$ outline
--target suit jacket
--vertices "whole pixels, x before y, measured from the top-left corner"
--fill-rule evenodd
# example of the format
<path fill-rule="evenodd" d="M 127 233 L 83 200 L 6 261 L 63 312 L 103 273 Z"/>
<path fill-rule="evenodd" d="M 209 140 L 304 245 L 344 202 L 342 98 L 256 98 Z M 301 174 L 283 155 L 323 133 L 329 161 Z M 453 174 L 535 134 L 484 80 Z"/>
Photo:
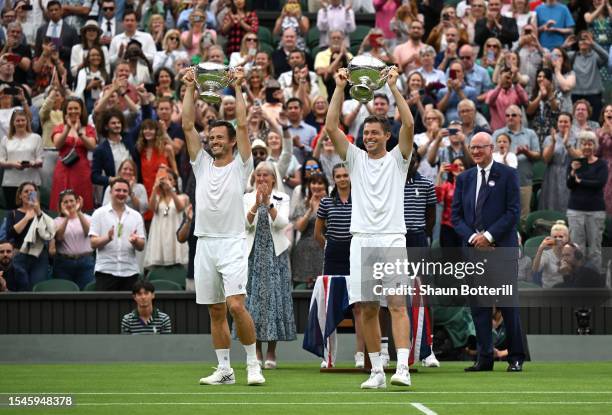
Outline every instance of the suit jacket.
<path fill-rule="evenodd" d="M 61 45 L 59 52 L 60 59 L 63 61 L 65 68 L 70 75 L 70 68 L 71 50 L 73 46 L 79 43 L 79 35 L 75 29 L 64 21 L 62 27 L 60 35 Z M 40 56 L 42 53 L 42 46 L 50 23 L 46 23 L 37 29 L 35 44 L 35 56 Z"/>
<path fill-rule="evenodd" d="M 475 27 L 475 43 L 480 46 L 480 55 L 482 56 L 483 52 L 487 52 L 484 49 L 484 45 L 487 39 L 493 37 L 498 38 L 503 45 L 511 48 L 514 41 L 518 40 L 519 34 L 516 19 L 509 17 L 501 16 L 501 31 L 496 28 L 491 30 L 486 26 L 487 20 L 485 17 L 477 21 Z"/>
<path fill-rule="evenodd" d="M 111 148 L 109 140 L 106 140 L 94 148 L 91 172 L 91 179 L 93 184 L 105 186 L 109 185 L 109 178 L 116 175 L 116 167 Z M 141 177 L 140 172 L 140 156 L 136 149 L 134 141 L 129 137 L 124 137 L 122 141 L 128 150 L 132 159 L 136 163 L 138 172 L 138 177 Z"/>
<path fill-rule="evenodd" d="M 123 33 L 123 28 L 122 21 L 123 20 L 119 19 L 118 15 L 115 15 L 115 35 L 117 35 L 121 33 Z M 102 32 L 103 36 L 106 31 L 105 23 L 103 23 L 107 20 L 102 16 L 102 12 L 98 19 L 98 22 L 103 33 Z"/>
<path fill-rule="evenodd" d="M 482 214 L 482 220 L 484 231 L 488 231 L 493 237 L 495 247 L 518 247 L 518 241 L 516 228 L 520 215 L 520 190 L 517 170 L 494 161 L 487 182 L 483 184 L 486 193 Z M 463 242 L 467 247 L 469 238 L 476 232 L 475 225 L 476 192 L 478 169 L 477 165 L 457 176 L 452 207 L 452 222 L 456 232 L 461 236 Z"/>

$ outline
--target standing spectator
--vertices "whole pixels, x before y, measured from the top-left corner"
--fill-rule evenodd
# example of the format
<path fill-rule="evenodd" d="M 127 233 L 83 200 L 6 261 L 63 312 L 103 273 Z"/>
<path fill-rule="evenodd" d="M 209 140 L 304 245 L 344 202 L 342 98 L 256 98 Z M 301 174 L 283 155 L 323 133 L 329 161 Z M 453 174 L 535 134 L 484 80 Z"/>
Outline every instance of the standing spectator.
<path fill-rule="evenodd" d="M 487 93 L 485 101 L 489 108 L 491 115 L 491 129 L 496 130 L 502 128 L 505 124 L 504 116 L 507 108 L 511 105 L 522 106 L 526 106 L 529 102 L 529 98 L 526 92 L 520 84 L 513 81 L 513 77 L 512 68 L 505 66 L 500 72 L 500 79 L 497 87 Z"/>
<path fill-rule="evenodd" d="M 39 117 L 42 128 L 42 138 L 43 148 L 53 147 L 52 132 L 57 126 L 63 123 L 63 114 L 62 110 L 64 99 L 65 90 L 59 85 L 52 86 L 39 111 Z"/>
<path fill-rule="evenodd" d="M 417 151 L 415 151 L 411 159 L 404 189 L 404 196 L 403 201 L 404 209 L 404 220 L 406 227 L 406 247 L 421 247 L 425 248 L 429 246 L 429 241 L 433 236 L 433 230 L 436 219 L 436 207 L 437 201 L 434 186 L 432 181 L 420 175 L 417 170 L 421 157 Z"/>
<path fill-rule="evenodd" d="M 391 27 L 391 23 L 394 18 L 396 13 L 402 2 L 398 0 L 374 0 L 373 5 L 375 9 L 375 28 L 381 29 L 385 40 L 395 41 L 396 35 Z M 409 1 L 407 6 L 410 7 L 413 3 L 413 1 Z"/>
<path fill-rule="evenodd" d="M 512 138 L 508 135 L 503 133 L 498 135 L 496 139 L 496 147 L 493 156 L 494 161 L 508 166 L 514 168 L 518 168 L 518 160 L 514 152 L 510 151 L 510 147 L 512 143 Z"/>
<path fill-rule="evenodd" d="M 92 8 L 93 2 L 92 0 L 60 0 L 62 4 L 62 12 L 65 19 L 65 22 L 73 27 L 78 31 L 83 27 L 84 23 Z"/>
<path fill-rule="evenodd" d="M 573 160 L 567 170 L 567 185 L 570 191 L 567 214 L 571 240 L 585 250 L 586 256 L 597 269 L 601 272 L 601 244 L 605 221 L 605 204 L 603 190 L 608 179 L 608 172 L 607 163 L 597 157 L 598 141 L 596 135 L 589 131 L 584 131 L 578 134 L 578 144 L 583 158 L 579 160 Z"/>
<path fill-rule="evenodd" d="M 572 112 L 572 101 L 571 96 L 576 84 L 576 75 L 572 68 L 572 62 L 563 48 L 554 48 L 551 54 L 551 61 L 554 74 L 553 83 L 554 89 L 561 93 L 559 98 L 560 102 L 560 111 L 567 112 Z"/>
<path fill-rule="evenodd" d="M 320 36 L 319 45 L 321 49 L 331 44 L 331 39 L 327 37 L 332 35 L 330 34 L 335 31 L 340 31 L 346 36 L 345 40 L 345 44 L 350 44 L 349 38 L 349 34 L 355 31 L 356 28 L 355 15 L 352 7 L 343 5 L 341 0 L 330 0 L 329 4 L 323 6 L 317 13 L 317 26 L 320 32 Z"/>
<path fill-rule="evenodd" d="M 585 13 L 584 18 L 587 24 L 588 31 L 592 33 L 594 41 L 600 46 L 606 50 L 612 49 L 612 4 L 610 1 L 602 0 L 593 0 L 589 12 Z M 612 67 L 601 69 L 601 74 L 604 81 L 609 83 L 612 78 Z"/>
<path fill-rule="evenodd" d="M 437 106 L 438 110 L 444 112 L 447 120 L 454 120 L 458 118 L 457 106 L 460 100 L 466 99 L 470 99 L 474 101 L 477 99 L 477 94 L 475 89 L 465 83 L 463 67 L 460 61 L 453 61 L 449 67 L 449 78 L 446 84 L 446 87 L 438 91 L 438 102 Z"/>
<path fill-rule="evenodd" d="M 451 219 L 452 215 L 452 206 L 456 182 L 456 177 L 462 173 L 465 169 L 466 163 L 462 157 L 457 157 L 449 163 L 442 163 L 436 177 L 435 190 L 437 201 L 442 204 L 443 209 L 442 211 L 439 241 L 441 247 L 462 247 L 462 242 L 461 238 L 456 232 Z M 444 175 L 446 175 L 446 181 L 443 180 Z"/>
<path fill-rule="evenodd" d="M 409 27 L 408 38 L 405 43 L 398 44 L 393 51 L 393 59 L 398 64 L 400 71 L 408 74 L 420 66 L 420 53 L 427 45 L 421 41 L 424 33 L 423 27 L 423 23 L 418 20 L 413 20 Z M 395 0 L 390 0 L 386 3 L 393 2 Z"/>
<path fill-rule="evenodd" d="M 141 214 L 125 205 L 130 191 L 130 185 L 128 181 L 122 178 L 116 178 L 110 183 L 111 195 L 111 203 L 97 209 L 92 215 L 89 233 L 92 249 L 96 249 L 95 279 L 96 278 L 96 291 L 125 291 L 130 289 L 138 279 L 140 271 L 135 251 L 143 251 L 145 244 L 145 236 L 143 220 Z"/>
<path fill-rule="evenodd" d="M 113 38 L 110 45 L 109 52 L 111 65 L 114 66 L 118 64 L 119 60 L 124 59 L 128 43 L 134 40 L 139 42 L 145 57 L 151 63 L 153 62 L 156 51 L 155 41 L 149 33 L 137 30 L 137 14 L 133 11 L 127 11 L 123 17 L 123 27 L 124 31 Z"/>
<path fill-rule="evenodd" d="M 378 59 L 389 65 L 394 63 L 393 58 L 390 51 L 387 47 L 384 40 L 382 30 L 378 28 L 374 28 L 369 31 L 360 44 L 357 54 L 360 55 L 370 56 Z"/>
<path fill-rule="evenodd" d="M 0 165 L 4 170 L 2 181 L 2 187 L 7 209 L 16 209 L 16 201 L 17 189 L 20 184 L 27 181 L 34 183 L 39 187 L 41 183 L 41 178 L 40 169 L 43 164 L 43 153 L 42 140 L 40 135 L 33 133 L 31 128 L 29 116 L 22 110 L 15 110 L 11 117 L 7 136 L 3 137 L 0 143 Z"/>
<path fill-rule="evenodd" d="M 541 144 L 549 131 L 556 125 L 556 120 L 560 111 L 560 94 L 553 84 L 553 74 L 551 70 L 546 67 L 538 71 L 536 81 L 536 85 L 533 90 L 531 98 L 525 112 L 529 120 L 529 124 L 536 133 Z"/>
<path fill-rule="evenodd" d="M 523 127 L 521 118 L 522 114 L 520 108 L 514 105 L 512 105 L 506 109 L 506 126 L 495 131 L 493 135 L 494 139 L 498 136 L 503 133 L 507 134 L 511 139 L 511 151 L 517 155 L 518 161 L 518 173 L 520 188 L 520 212 L 521 216 L 527 215 L 530 211 L 530 204 L 532 195 L 533 163 L 541 158 L 540 149 L 540 143 L 536 134 L 533 130 Z"/>
<path fill-rule="evenodd" d="M 286 102 L 292 98 L 299 98 L 303 105 L 303 114 L 304 116 L 310 113 L 311 106 L 311 102 L 315 97 L 319 95 L 319 91 L 317 83 L 312 83 L 310 80 L 310 74 L 307 65 L 299 65 L 292 68 L 292 75 L 290 85 L 283 89 L 283 94 Z"/>
<path fill-rule="evenodd" d="M 545 3 L 538 6 L 535 10 L 536 14 L 537 28 L 541 45 L 545 48 L 552 50 L 553 48 L 562 46 L 566 37 L 573 34 L 575 23 L 569 10 L 566 5 L 558 3 L 557 0 L 545 0 Z"/>
<path fill-rule="evenodd" d="M 281 13 L 277 18 L 273 30 L 273 35 L 280 35 L 285 29 L 290 27 L 295 29 L 297 37 L 296 41 L 298 49 L 302 50 L 306 49 L 305 37 L 310 27 L 310 22 L 308 18 L 302 14 L 301 5 L 298 0 L 287 0 L 281 11 Z"/>
<path fill-rule="evenodd" d="M 607 163 L 608 167 L 608 171 L 612 171 L 612 104 L 607 104 L 602 112 L 600 122 L 602 127 L 597 132 L 599 148 L 597 156 Z M 609 175 L 604 192 L 605 194 L 605 202 L 607 214 L 612 215 L 612 175 Z"/>
<path fill-rule="evenodd" d="M 465 79 L 468 84 L 476 89 L 476 93 L 479 98 L 489 90 L 492 88 L 491 78 L 487 70 L 478 64 L 476 62 L 476 53 L 472 45 L 466 44 L 459 49 L 459 58 L 462 62 L 465 74 Z"/>
<path fill-rule="evenodd" d="M 95 46 L 89 49 L 88 53 L 83 62 L 82 67 L 78 72 L 76 80 L 76 85 L 74 89 L 74 94 L 83 100 L 88 114 L 92 113 L 96 101 L 100 98 L 103 88 L 109 81 L 109 75 L 106 68 L 104 53 L 100 46 Z"/>
<path fill-rule="evenodd" d="M 567 187 L 565 175 L 571 160 L 576 157 L 577 153 L 576 149 L 577 145 L 576 136 L 571 128 L 572 120 L 571 114 L 567 113 L 562 113 L 558 116 L 556 129 L 551 129 L 550 135 L 544 141 L 543 146 L 542 159 L 547 165 L 542 185 L 542 189 L 540 195 L 538 208 L 541 210 L 554 210 L 564 212 L 567 208 L 569 195 L 567 191 Z"/>
<path fill-rule="evenodd" d="M 199 9 L 205 11 L 206 15 L 206 26 L 209 28 L 216 29 L 216 22 L 215 13 L 209 9 L 209 0 L 196 0 L 192 5 L 192 7 L 185 8 L 179 15 L 176 24 L 177 29 L 182 30 L 188 30 L 189 24 L 189 16 L 195 9 Z"/>
<path fill-rule="evenodd" d="M 488 9 L 485 17 L 481 19 L 476 23 L 475 30 L 475 43 L 481 47 L 481 53 L 483 50 L 483 46 L 489 38 L 497 38 L 504 45 L 511 49 L 513 42 L 519 39 L 519 33 L 516 19 L 512 17 L 503 16 L 501 12 L 502 0 L 488 0 Z"/>
<path fill-rule="evenodd" d="M 572 92 L 572 99 L 575 103 L 578 99 L 586 99 L 592 105 L 594 117 L 601 112 L 602 104 L 602 96 L 603 86 L 600 69 L 605 67 L 609 58 L 608 52 L 593 40 L 593 35 L 587 31 L 583 31 L 578 34 L 578 52 L 573 52 L 569 54 L 573 61 L 573 67 L 576 77 L 576 85 Z"/>
<path fill-rule="evenodd" d="M 561 260 L 563 247 L 570 242 L 570 231 L 563 220 L 556 222 L 551 228 L 550 235 L 543 240 L 538 248 L 532 264 L 532 270 L 534 274 L 534 282 L 546 289 L 551 288 L 558 284 L 563 282 L 563 277 L 559 271 Z"/>
<path fill-rule="evenodd" d="M 229 11 L 225 16 L 221 28 L 221 33 L 228 39 L 225 48 L 225 53 L 229 56 L 232 52 L 236 52 L 240 50 L 240 44 L 245 33 L 248 32 L 257 33 L 259 25 L 257 14 L 253 11 L 246 11 L 246 0 L 229 0 Z"/>
<path fill-rule="evenodd" d="M 195 9 L 189 16 L 190 26 L 189 30 L 181 33 L 181 42 L 186 51 L 189 55 L 194 55 L 198 53 L 200 40 L 205 36 L 209 36 L 209 42 L 216 43 L 216 32 L 211 29 L 207 29 L 205 25 L 205 12 L 199 9 Z"/>
<path fill-rule="evenodd" d="M 81 29 L 80 33 L 81 43 L 75 45 L 71 50 L 70 69 L 72 76 L 76 77 L 80 69 L 85 67 L 84 62 L 90 50 L 94 47 L 100 48 L 103 54 L 103 64 L 107 73 L 110 73 L 110 61 L 107 46 L 101 45 L 101 34 L 103 33 L 98 24 L 95 20 L 88 20 L 86 24 Z"/>
<path fill-rule="evenodd" d="M 170 316 L 153 307 L 153 301 L 155 298 L 155 287 L 151 282 L 145 281 L 136 281 L 132 287 L 132 296 L 137 306 L 133 311 L 123 316 L 121 323 L 121 334 L 170 334 L 172 333 Z"/>
<path fill-rule="evenodd" d="M 125 159 L 118 167 L 116 176 L 127 180 L 130 186 L 128 197 L 126 201 L 126 205 L 142 214 L 148 210 L 148 201 L 146 189 L 142 183 L 138 183 L 137 166 L 135 162 L 131 159 Z M 110 186 L 107 186 L 103 198 L 102 205 L 108 205 L 111 201 L 111 195 Z"/>
<path fill-rule="evenodd" d="M 7 216 L 7 238 L 19 252 L 14 256 L 13 263 L 15 271 L 16 291 L 31 291 L 35 284 L 49 278 L 49 269 L 48 251 L 46 242 L 51 240 L 55 233 L 55 227 L 52 219 L 41 210 L 39 199 L 38 187 L 33 182 L 22 182 L 17 190 L 16 201 L 17 209 L 10 211 Z"/>
<path fill-rule="evenodd" d="M 50 210 L 59 205 L 59 193 L 66 189 L 72 189 L 83 198 L 82 207 L 84 211 L 93 211 L 93 189 L 91 181 L 91 167 L 86 153 L 95 149 L 96 145 L 96 133 L 93 126 L 87 124 L 87 111 L 81 98 L 69 97 L 64 102 L 63 110 L 64 118 L 64 124 L 59 125 L 53 130 L 52 137 L 54 145 L 58 152 L 59 156 L 54 170 L 50 201 Z"/>
<path fill-rule="evenodd" d="M 425 88 L 425 80 L 421 73 L 415 71 L 408 76 L 406 84 L 407 88 L 406 97 L 415 123 L 414 130 L 415 134 L 419 134 L 425 131 L 425 127 L 423 122 L 425 111 L 434 107 L 435 99 L 432 95 L 431 90 Z"/>
<path fill-rule="evenodd" d="M 239 51 L 231 53 L 229 60 L 229 67 L 235 67 L 240 66 L 244 67 L 247 73 L 251 71 L 253 67 L 257 51 L 260 47 L 257 33 L 246 32 L 242 38 Z"/>
<path fill-rule="evenodd" d="M 292 82 L 294 75 L 293 69 L 296 67 L 302 67 L 307 66 L 307 61 L 305 52 L 303 50 L 295 49 L 289 53 L 288 58 L 288 64 L 291 69 L 289 71 L 281 73 L 278 78 L 278 82 L 279 82 L 282 88 L 286 88 L 292 85 Z M 318 88 L 318 81 L 317 74 L 313 71 L 308 71 L 311 88 L 310 87 L 311 91 Z"/>
<path fill-rule="evenodd" d="M 488 74 L 495 83 L 495 79 L 493 77 L 494 71 L 498 61 L 501 56 L 502 49 L 502 45 L 499 39 L 494 37 L 487 39 L 481 51 L 481 58 L 477 60 L 477 63 L 487 70 Z"/>
<path fill-rule="evenodd" d="M 153 63 L 153 69 L 156 73 L 161 68 L 171 69 L 172 70 L 176 61 L 180 59 L 187 59 L 190 57 L 182 47 L 180 40 L 180 33 L 177 29 L 172 29 L 167 31 L 162 40 L 162 50 L 155 53 Z"/>
<path fill-rule="evenodd" d="M 82 291 L 94 278 L 94 267 L 95 263 L 91 246 L 88 235 L 91 222 L 91 217 L 81 211 L 82 198 L 69 188 L 61 193 L 58 209 L 60 216 L 54 219 L 54 223 L 56 231 L 54 240 L 51 241 L 49 249 L 54 258 L 53 273 L 54 278 L 66 279 L 75 282 Z"/>
<path fill-rule="evenodd" d="M 268 162 L 264 161 L 259 163 L 255 169 L 256 190 L 244 195 L 244 208 L 246 212 L 247 248 L 249 255 L 249 281 L 247 285 L 247 310 L 251 313 L 255 325 L 257 341 L 257 359 L 263 361 L 262 343 L 267 342 L 267 351 L 264 364 L 264 369 L 276 369 L 276 341 L 291 341 L 296 339 L 296 333 L 291 294 L 291 274 L 288 249 L 290 245 L 284 231 L 289 222 L 289 196 L 278 190 L 279 184 L 275 166 Z"/>
<path fill-rule="evenodd" d="M 600 124 L 596 121 L 591 120 L 592 112 L 592 108 L 590 104 L 587 100 L 581 99 L 575 102 L 572 109 L 574 120 L 572 126 L 572 130 L 575 136 L 582 130 L 596 131 L 600 128 Z"/>
<path fill-rule="evenodd" d="M 317 138 L 313 156 L 321 161 L 323 170 L 327 177 L 328 183 L 334 183 L 333 172 L 333 167 L 342 162 L 333 145 L 330 139 L 324 131 L 317 137 Z"/>

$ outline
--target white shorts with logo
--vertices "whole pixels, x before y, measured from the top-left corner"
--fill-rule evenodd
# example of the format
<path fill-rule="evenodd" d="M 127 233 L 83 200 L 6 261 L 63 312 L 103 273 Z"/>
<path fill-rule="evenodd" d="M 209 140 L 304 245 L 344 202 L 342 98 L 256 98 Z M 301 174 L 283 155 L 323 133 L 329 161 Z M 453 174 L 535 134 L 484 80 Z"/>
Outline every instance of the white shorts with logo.
<path fill-rule="evenodd" d="M 242 294 L 246 294 L 246 287 L 248 279 L 248 261 L 246 239 L 237 237 L 198 237 L 194 262 L 194 280 L 196 295 L 196 304 L 216 304 L 225 302 L 226 297 Z"/>
<path fill-rule="evenodd" d="M 377 296 L 373 292 L 372 288 L 374 284 L 380 284 L 384 288 L 395 288 L 402 284 L 408 284 L 410 280 L 407 275 L 399 276 L 385 276 L 380 281 L 375 281 L 373 275 L 363 275 L 362 265 L 366 262 L 371 263 L 379 260 L 373 258 L 362 258 L 362 248 L 403 248 L 396 251 L 403 256 L 400 258 L 393 257 L 393 262 L 397 259 L 402 260 L 407 257 L 405 235 L 401 234 L 354 234 L 351 240 L 350 251 L 350 275 L 347 280 L 347 287 L 349 299 L 349 304 L 360 302 L 371 301 L 380 302 L 382 306 L 386 306 L 385 297 Z M 391 257 L 383 257 L 380 260 L 391 260 Z"/>

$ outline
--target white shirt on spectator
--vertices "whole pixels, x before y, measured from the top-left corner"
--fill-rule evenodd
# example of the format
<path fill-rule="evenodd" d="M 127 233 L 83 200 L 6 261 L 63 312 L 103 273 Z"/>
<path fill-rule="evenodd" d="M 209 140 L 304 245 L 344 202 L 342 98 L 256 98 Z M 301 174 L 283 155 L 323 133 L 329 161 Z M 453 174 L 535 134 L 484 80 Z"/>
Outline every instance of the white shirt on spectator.
<path fill-rule="evenodd" d="M 163 67 L 174 71 L 174 62 L 181 59 L 189 59 L 189 56 L 186 51 L 182 50 L 175 50 L 169 53 L 165 51 L 159 51 L 155 53 L 153 64 L 153 71 L 155 72 Z"/>
<path fill-rule="evenodd" d="M 57 22 L 49 21 L 48 28 L 46 33 L 46 37 L 51 37 L 60 38 L 63 25 L 63 19 L 61 19 Z M 53 34 L 57 34 L 54 37 Z M 54 28 L 57 27 L 57 29 Z"/>
<path fill-rule="evenodd" d="M 120 45 L 124 45 L 124 48 L 127 47 L 128 42 L 133 39 L 141 43 L 143 52 L 146 58 L 151 62 L 153 62 L 156 51 L 155 42 L 150 34 L 148 33 L 136 30 L 134 35 L 130 37 L 124 32 L 115 36 L 111 41 L 109 53 L 112 65 L 114 66 L 117 62 L 119 58 Z"/>
<path fill-rule="evenodd" d="M 352 207 L 350 231 L 353 235 L 357 233 L 374 234 L 406 234 L 403 205 L 404 189 L 410 161 L 404 158 L 398 146 L 379 159 L 371 159 L 365 151 L 360 149 L 353 144 L 349 144 L 346 156 L 346 165 L 351 178 L 351 187 Z"/>
<path fill-rule="evenodd" d="M 354 32 L 356 28 L 355 18 L 353 9 L 348 9 L 342 5 L 335 7 L 331 5 L 319 9 L 317 16 L 317 26 L 320 32 L 320 37 L 319 46 L 324 47 L 328 45 L 328 36 L 329 32 L 338 30 L 343 32 L 346 36 L 344 41 L 350 43 L 349 37 L 349 33 Z"/>
<path fill-rule="evenodd" d="M 100 272 L 112 275 L 118 277 L 129 277 L 140 273 L 138 262 L 135 249 L 129 241 L 129 237 L 135 230 L 139 238 L 145 238 L 144 224 L 143 219 L 140 213 L 127 206 L 126 205 L 120 219 L 110 203 L 97 209 L 93 213 L 89 232 L 89 236 L 105 236 L 112 227 L 114 227 L 114 235 L 112 240 L 108 244 L 101 248 L 97 249 L 95 268 L 95 272 Z"/>
<path fill-rule="evenodd" d="M 83 49 L 83 44 L 77 44 L 72 47 L 71 54 L 70 67 L 72 75 L 76 76 L 88 53 L 88 50 Z M 102 45 L 102 50 L 104 55 L 106 72 L 109 74 L 111 73 L 110 68 L 110 61 L 107 47 Z"/>
<path fill-rule="evenodd" d="M 43 152 L 42 139 L 40 135 L 33 133 L 29 133 L 26 137 L 22 138 L 13 137 L 11 140 L 6 136 L 0 141 L 0 160 L 4 162 L 39 161 L 43 161 Z M 12 168 L 4 170 L 2 182 L 2 186 L 11 187 L 18 187 L 22 182 L 29 181 L 39 185 L 41 184 L 41 174 L 39 168 L 26 168 L 22 170 Z"/>
<path fill-rule="evenodd" d="M 360 127 L 363 123 L 366 117 L 370 115 L 366 107 L 366 105 L 362 105 L 359 111 L 352 124 L 348 126 L 348 134 L 356 138 L 358 135 Z M 342 110 L 342 116 L 345 117 L 351 113 L 359 104 L 359 102 L 353 99 L 343 101 Z"/>
<path fill-rule="evenodd" d="M 493 160 L 499 163 L 504 164 L 508 166 L 516 169 L 518 166 L 518 160 L 516 154 L 513 152 L 509 152 L 507 153 L 505 161 L 504 162 L 504 158 L 499 151 L 495 151 L 492 155 L 493 156 Z"/>

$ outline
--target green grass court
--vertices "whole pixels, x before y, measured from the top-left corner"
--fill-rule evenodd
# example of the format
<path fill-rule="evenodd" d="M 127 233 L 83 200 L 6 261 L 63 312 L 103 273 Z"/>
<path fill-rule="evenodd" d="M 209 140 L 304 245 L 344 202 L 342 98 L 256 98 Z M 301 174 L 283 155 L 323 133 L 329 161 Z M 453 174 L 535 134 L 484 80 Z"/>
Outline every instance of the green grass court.
<path fill-rule="evenodd" d="M 210 374 L 212 364 L 195 363 L 139 364 L 95 364 L 3 365 L 1 369 L 0 390 L 3 406 L 7 401 L 7 393 L 45 393 L 70 394 L 77 403 L 74 408 L 0 408 L 1 413 L 36 414 L 220 414 L 321 414 L 325 411 L 333 415 L 352 414 L 429 414 L 473 415 L 478 414 L 612 414 L 612 362 L 588 363 L 526 363 L 523 373 L 505 373 L 506 364 L 498 362 L 494 373 L 463 373 L 468 362 L 442 362 L 442 367 L 437 369 L 419 368 L 419 372 L 412 375 L 412 387 L 404 388 L 388 385 L 386 390 L 362 391 L 358 387 L 367 376 L 362 374 L 319 373 L 318 364 L 292 364 L 282 361 L 276 371 L 263 371 L 268 384 L 258 387 L 247 387 L 244 365 L 233 364 L 238 383 L 228 386 L 198 386 L 199 377 Z"/>

